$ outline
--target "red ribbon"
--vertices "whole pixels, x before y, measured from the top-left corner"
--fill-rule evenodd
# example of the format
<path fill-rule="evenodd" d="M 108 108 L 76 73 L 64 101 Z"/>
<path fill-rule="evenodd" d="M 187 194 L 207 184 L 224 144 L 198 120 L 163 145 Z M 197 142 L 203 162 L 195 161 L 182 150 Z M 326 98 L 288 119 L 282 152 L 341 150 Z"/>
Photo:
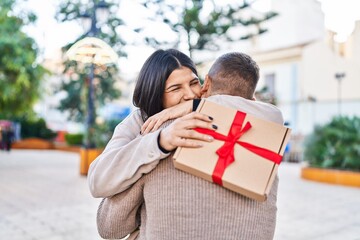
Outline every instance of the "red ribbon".
<path fill-rule="evenodd" d="M 234 147 L 236 143 L 247 149 L 252 152 L 277 164 L 280 164 L 282 157 L 281 155 L 272 151 L 242 141 L 238 141 L 239 138 L 252 127 L 250 122 L 246 122 L 245 126 L 243 127 L 243 123 L 247 113 L 237 111 L 233 122 L 230 128 L 229 132 L 227 136 L 225 136 L 212 130 L 200 128 L 193 129 L 201 133 L 213 136 L 214 139 L 220 140 L 225 142 L 216 152 L 218 154 L 219 158 L 214 169 L 212 177 L 214 183 L 216 183 L 222 186 L 222 177 L 226 169 L 229 165 L 235 161 L 234 152 Z"/>

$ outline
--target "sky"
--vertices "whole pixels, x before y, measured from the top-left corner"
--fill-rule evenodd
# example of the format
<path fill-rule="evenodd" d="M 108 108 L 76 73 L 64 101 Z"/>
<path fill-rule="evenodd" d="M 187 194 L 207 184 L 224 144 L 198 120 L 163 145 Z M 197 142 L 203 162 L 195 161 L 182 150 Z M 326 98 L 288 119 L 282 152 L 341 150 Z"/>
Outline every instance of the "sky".
<path fill-rule="evenodd" d="M 347 37 L 351 34 L 354 29 L 355 20 L 360 20 L 360 0 L 319 0 L 322 4 L 322 9 L 325 14 L 325 24 L 327 28 L 338 33 L 335 40 L 342 42 L 346 41 Z"/>
<path fill-rule="evenodd" d="M 40 48 L 43 58 L 51 58 L 56 57 L 61 47 L 70 42 L 75 40 L 75 38 L 84 32 L 80 23 L 59 23 L 54 19 L 56 7 L 58 0 L 28 0 L 28 2 L 22 6 L 34 11 L 38 15 L 38 20 L 35 26 L 28 27 L 24 30 L 36 40 Z M 336 41 L 345 41 L 354 29 L 354 21 L 360 19 L 360 0 L 316 0 L 322 3 L 322 9 L 325 14 L 325 24 L 327 28 L 338 33 L 336 37 Z M 119 63 L 126 66 L 123 71 L 131 71 L 133 65 L 139 67 L 139 55 L 146 56 L 151 55 L 152 49 L 138 49 L 134 48 L 128 50 L 132 53 L 125 62 Z M 120 4 L 127 4 L 120 9 L 126 9 L 120 14 L 125 14 L 129 21 L 137 21 L 141 15 L 137 11 L 131 1 L 126 1 L 122 0 Z M 271 5 L 270 0 L 258 0 L 255 6 L 258 10 L 262 11 L 268 10 Z M 229 3 L 236 0 L 222 0 Z M 137 14 L 132 13 L 137 12 Z"/>

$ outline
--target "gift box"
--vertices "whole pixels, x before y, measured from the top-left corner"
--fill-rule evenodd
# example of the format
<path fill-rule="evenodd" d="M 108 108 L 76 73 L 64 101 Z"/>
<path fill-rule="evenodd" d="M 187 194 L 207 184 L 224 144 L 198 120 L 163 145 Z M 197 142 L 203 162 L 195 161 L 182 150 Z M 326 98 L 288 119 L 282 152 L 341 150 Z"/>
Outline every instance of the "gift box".
<path fill-rule="evenodd" d="M 218 130 L 198 129 L 194 130 L 214 136 L 214 142 L 202 142 L 204 146 L 200 148 L 183 148 L 179 147 L 176 151 L 173 158 L 175 168 L 179 169 L 219 185 L 253 199 L 260 201 L 265 201 L 269 193 L 273 183 L 287 143 L 289 140 L 291 130 L 283 125 L 261 119 L 238 110 L 220 105 L 207 100 L 202 100 L 196 111 L 209 115 L 214 118 L 213 123 L 218 126 Z"/>

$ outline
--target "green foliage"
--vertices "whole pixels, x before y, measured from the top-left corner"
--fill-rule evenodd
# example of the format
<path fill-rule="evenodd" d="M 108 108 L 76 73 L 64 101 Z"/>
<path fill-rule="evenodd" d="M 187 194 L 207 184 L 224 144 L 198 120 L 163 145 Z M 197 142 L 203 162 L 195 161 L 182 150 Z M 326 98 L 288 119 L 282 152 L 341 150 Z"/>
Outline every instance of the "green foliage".
<path fill-rule="evenodd" d="M 305 144 L 305 160 L 308 161 L 311 166 L 325 168 L 344 169 L 360 171 L 360 118 L 356 117 L 348 118 L 350 117 L 336 117 L 329 123 L 323 126 L 317 126 L 312 134 L 307 137 Z"/>
<path fill-rule="evenodd" d="M 33 105 L 40 95 L 41 82 L 43 75 L 47 72 L 44 68 L 36 63 L 38 51 L 37 47 L 33 39 L 27 36 L 22 30 L 25 25 L 30 24 L 36 20 L 36 16 L 32 13 L 20 12 L 17 17 L 12 10 L 16 0 L 2 0 L 0 4 L 0 87 L 1 91 L 0 98 L 0 107 L 1 115 L 7 118 L 13 118 L 27 113 L 31 113 Z"/>
<path fill-rule="evenodd" d="M 126 56 L 126 53 L 121 49 L 125 46 L 125 42 L 120 35 L 116 33 L 116 29 L 120 26 L 124 25 L 124 21 L 116 16 L 118 8 L 119 3 L 115 0 L 108 0 L 104 1 L 109 5 L 109 16 L 106 23 L 96 29 L 95 36 L 101 39 L 107 43 L 121 56 Z M 87 3 L 82 0 L 63 0 L 59 1 L 58 8 L 56 14 L 56 19 L 61 22 L 80 21 L 80 17 L 84 15 L 90 17 L 92 13 L 93 3 L 99 4 L 100 0 L 88 0 Z M 90 34 L 87 32 L 72 43 L 70 43 L 66 46 L 64 46 L 64 50 L 69 49 L 74 43 Z"/>
<path fill-rule="evenodd" d="M 73 61 L 65 60 L 64 65 L 63 77 L 61 80 L 61 84 L 57 92 L 64 91 L 68 94 L 60 103 L 59 110 L 70 112 L 69 119 L 77 122 L 84 122 L 87 109 L 86 108 L 88 85 L 89 76 L 91 67 L 88 63 L 84 65 Z M 94 87 L 95 109 L 103 106 L 107 103 L 120 97 L 121 93 L 115 86 L 116 81 L 118 81 L 118 68 L 116 64 L 108 64 L 110 65 L 100 67 L 96 65 L 94 73 Z M 110 2 L 110 16 L 107 22 L 100 28 L 96 29 L 95 36 L 106 42 L 122 57 L 126 54 L 121 50 L 125 43 L 116 32 L 116 28 L 124 23 L 122 20 L 116 17 L 116 4 Z M 63 22 L 79 20 L 79 17 L 85 13 L 89 15 L 93 1 L 89 1 L 89 4 L 84 4 L 84 2 L 79 0 L 65 0 L 59 3 L 59 7 L 56 16 L 58 20 Z M 76 42 L 87 34 L 79 37 L 75 42 L 63 47 L 64 53 Z"/>
<path fill-rule="evenodd" d="M 267 29 L 260 27 L 262 23 L 278 15 L 276 12 L 269 12 L 262 14 L 258 13 L 258 16 L 253 15 L 249 18 L 244 18 L 243 11 L 251 9 L 251 3 L 244 1 L 239 4 L 234 3 L 223 6 L 217 4 L 212 0 L 183 0 L 175 4 L 166 0 L 153 0 L 149 1 L 143 1 L 143 5 L 150 9 L 154 9 L 156 15 L 154 18 L 162 20 L 166 24 L 175 32 L 179 34 L 178 46 L 182 35 L 186 36 L 188 48 L 190 52 L 191 57 L 194 50 L 219 50 L 219 40 L 226 41 L 242 40 L 251 38 L 267 31 Z M 231 32 L 239 32 L 239 29 L 245 29 L 249 30 L 249 27 L 254 27 L 255 31 L 244 34 L 235 36 Z M 158 42 L 152 41 L 148 43 L 154 43 L 158 44 Z"/>
<path fill-rule="evenodd" d="M 85 97 L 84 93 L 85 89 L 85 85 L 84 80 L 79 80 L 71 79 L 68 81 L 62 81 L 60 87 L 56 90 L 59 91 L 63 91 L 67 92 L 67 97 L 61 100 L 58 109 L 62 111 L 69 111 L 69 118 L 74 121 L 79 122 L 84 121 L 85 113 L 86 110 L 84 105 L 79 103 L 83 101 L 85 101 Z M 85 78 L 84 74 L 79 73 L 81 74 L 77 75 L 80 78 Z M 66 64 L 66 71 L 71 71 L 67 63 Z"/>
<path fill-rule="evenodd" d="M 68 133 L 66 134 L 65 135 L 65 140 L 68 145 L 76 145 L 78 146 L 82 144 L 84 136 L 84 134 L 80 133 L 72 134 Z"/>
<path fill-rule="evenodd" d="M 58 91 L 64 91 L 67 93 L 67 97 L 61 100 L 59 108 L 62 111 L 70 111 L 69 118 L 77 122 L 84 122 L 86 114 L 86 107 L 88 88 L 90 65 L 85 65 L 81 69 L 75 61 L 66 61 L 64 73 L 65 77 L 62 81 Z M 116 75 L 117 70 L 115 65 L 106 67 L 106 69 L 95 69 L 94 76 L 94 92 L 96 108 L 102 107 L 109 102 L 120 97 L 121 93 L 119 89 L 115 88 L 116 82 L 118 79 Z M 67 74 L 73 72 L 73 74 Z"/>
<path fill-rule="evenodd" d="M 41 118 L 37 119 L 30 119 L 32 120 L 24 119 L 18 120 L 21 125 L 21 137 L 24 139 L 34 137 L 49 140 L 51 140 L 56 137 L 57 133 L 47 128 L 45 120 Z"/>
<path fill-rule="evenodd" d="M 95 127 L 94 136 L 95 143 L 97 147 L 105 147 L 107 143 L 108 143 L 112 136 L 115 128 L 122 120 L 117 120 L 113 119 L 115 120 L 109 120 L 102 124 L 98 125 Z"/>

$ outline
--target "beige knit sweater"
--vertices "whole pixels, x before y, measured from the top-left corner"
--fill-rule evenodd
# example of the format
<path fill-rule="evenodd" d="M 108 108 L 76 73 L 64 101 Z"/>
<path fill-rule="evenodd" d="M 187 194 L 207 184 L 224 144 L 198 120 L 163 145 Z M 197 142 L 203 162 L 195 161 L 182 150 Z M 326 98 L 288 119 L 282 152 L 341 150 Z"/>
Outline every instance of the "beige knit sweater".
<path fill-rule="evenodd" d="M 144 176 L 132 187 L 124 192 L 103 200 L 99 207 L 97 220 L 99 234 L 104 238 L 121 238 L 133 231 L 140 225 L 140 233 L 138 239 L 157 240 L 196 239 L 214 239 L 218 240 L 241 239 L 273 239 L 276 220 L 276 197 L 278 181 L 276 178 L 267 202 L 258 202 L 184 172 L 175 169 L 170 158 L 162 161 L 151 173 Z"/>
<path fill-rule="evenodd" d="M 104 199 L 99 207 L 97 221 L 99 234 L 104 238 L 121 238 L 132 232 L 140 225 L 140 233 L 137 239 L 157 240 L 196 239 L 273 239 L 276 221 L 276 198 L 278 182 L 278 178 L 276 178 L 268 198 L 266 202 L 257 202 L 243 196 L 174 168 L 171 156 L 161 161 L 153 171 L 139 179 L 131 188 L 110 198 Z M 282 124 L 282 116 L 279 110 L 271 106 L 266 106 L 259 102 L 247 112 Z M 220 98 L 212 97 L 215 101 L 232 107 L 239 104 L 239 98 L 228 96 L 224 98 L 219 96 Z"/>

